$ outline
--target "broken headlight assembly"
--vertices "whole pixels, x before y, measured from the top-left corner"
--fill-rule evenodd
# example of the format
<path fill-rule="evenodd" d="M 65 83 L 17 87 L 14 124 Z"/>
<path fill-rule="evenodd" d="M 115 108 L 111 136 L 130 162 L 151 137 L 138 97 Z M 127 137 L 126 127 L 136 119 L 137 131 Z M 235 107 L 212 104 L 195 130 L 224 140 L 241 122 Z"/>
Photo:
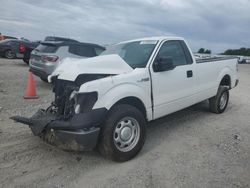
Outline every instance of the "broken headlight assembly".
<path fill-rule="evenodd" d="M 96 92 L 78 93 L 77 91 L 73 91 L 70 96 L 69 98 L 70 104 L 71 102 L 70 108 L 72 109 L 73 106 L 74 112 L 76 114 L 81 113 L 85 113 L 91 111 L 94 105 L 98 98 L 98 96 L 97 92 Z"/>

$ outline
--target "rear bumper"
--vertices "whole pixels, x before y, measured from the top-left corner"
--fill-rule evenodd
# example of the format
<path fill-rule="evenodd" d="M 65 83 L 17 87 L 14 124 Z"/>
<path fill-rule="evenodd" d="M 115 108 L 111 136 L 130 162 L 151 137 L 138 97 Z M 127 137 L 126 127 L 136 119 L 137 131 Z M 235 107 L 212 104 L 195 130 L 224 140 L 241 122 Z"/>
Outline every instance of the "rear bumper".
<path fill-rule="evenodd" d="M 84 151 L 92 150 L 97 144 L 99 134 L 100 130 L 100 126 L 104 120 L 107 113 L 107 109 L 103 108 L 99 109 L 93 110 L 91 112 L 85 113 L 75 114 L 72 118 L 68 120 L 64 120 L 44 111 L 45 110 L 40 110 L 30 118 L 21 117 L 19 116 L 14 116 L 10 118 L 23 124 L 29 125 L 34 135 L 43 137 L 45 141 L 49 142 L 51 144 L 67 150 Z"/>
<path fill-rule="evenodd" d="M 48 79 L 46 78 L 50 75 L 45 72 L 45 71 L 32 67 L 30 67 L 30 71 L 35 75 L 43 79 Z"/>
<path fill-rule="evenodd" d="M 30 67 L 30 71 L 36 75 L 37 76 L 44 79 L 48 79 L 46 78 L 53 72 L 56 67 L 56 64 L 45 63 L 45 62 L 43 63 L 37 62 L 32 59 L 30 59 L 30 64 L 29 62 Z"/>

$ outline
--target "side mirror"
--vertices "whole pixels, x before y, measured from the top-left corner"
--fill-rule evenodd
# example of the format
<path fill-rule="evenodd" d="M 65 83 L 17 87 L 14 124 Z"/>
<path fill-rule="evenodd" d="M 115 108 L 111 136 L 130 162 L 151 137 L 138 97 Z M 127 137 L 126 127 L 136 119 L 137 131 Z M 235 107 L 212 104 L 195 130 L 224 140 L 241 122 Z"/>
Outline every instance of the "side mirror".
<path fill-rule="evenodd" d="M 160 58 L 156 60 L 155 61 L 153 65 L 153 68 L 154 72 L 161 72 L 171 70 L 173 70 L 175 67 L 173 63 L 173 62 L 172 58 L 170 58 L 166 57 L 168 58 L 163 57 L 165 58 Z"/>

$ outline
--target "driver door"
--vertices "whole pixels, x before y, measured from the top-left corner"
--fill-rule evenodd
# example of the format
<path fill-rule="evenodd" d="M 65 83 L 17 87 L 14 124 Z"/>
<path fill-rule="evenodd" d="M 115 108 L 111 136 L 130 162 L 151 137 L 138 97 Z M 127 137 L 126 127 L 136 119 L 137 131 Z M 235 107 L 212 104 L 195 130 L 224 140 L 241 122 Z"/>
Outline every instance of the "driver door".
<path fill-rule="evenodd" d="M 161 117 L 184 108 L 193 104 L 194 100 L 193 101 L 195 78 L 195 73 L 194 66 L 192 58 L 189 53 L 188 49 L 184 41 L 173 40 L 164 42 L 160 48 L 150 69 L 151 69 L 152 85 L 153 97 L 154 119 Z M 154 70 L 154 63 L 158 63 L 159 59 L 171 59 L 174 66 L 172 70 L 159 70 L 161 71 Z"/>

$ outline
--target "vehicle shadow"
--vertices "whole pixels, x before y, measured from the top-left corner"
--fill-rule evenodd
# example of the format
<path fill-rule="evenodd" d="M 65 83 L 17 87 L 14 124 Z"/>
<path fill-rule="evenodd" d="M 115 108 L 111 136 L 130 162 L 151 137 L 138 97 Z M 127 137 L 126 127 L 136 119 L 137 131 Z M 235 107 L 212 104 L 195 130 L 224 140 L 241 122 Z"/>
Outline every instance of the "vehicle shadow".
<path fill-rule="evenodd" d="M 29 66 L 24 62 L 20 59 L 12 59 L 0 58 L 0 59 L 2 62 L 0 64 L 2 66 L 12 67 L 16 66 L 21 67 L 25 67 L 29 68 Z M 6 63 L 3 63 L 4 62 Z"/>
<path fill-rule="evenodd" d="M 27 67 L 25 68 L 29 69 L 29 65 L 23 62 L 17 61 L 19 62 L 13 62 L 13 65 L 20 67 Z"/>
<path fill-rule="evenodd" d="M 204 118 L 204 117 L 212 113 L 209 111 L 209 107 L 208 102 L 207 100 L 182 110 L 163 117 L 161 118 L 148 123 L 147 130 L 147 137 L 146 142 L 142 151 L 141 155 L 147 154 L 146 153 L 151 151 L 152 149 L 158 145 L 160 145 L 163 140 L 164 142 L 164 138 L 169 136 L 173 134 L 180 129 L 188 129 L 193 127 L 191 126 L 196 126 L 197 122 L 201 122 Z"/>

